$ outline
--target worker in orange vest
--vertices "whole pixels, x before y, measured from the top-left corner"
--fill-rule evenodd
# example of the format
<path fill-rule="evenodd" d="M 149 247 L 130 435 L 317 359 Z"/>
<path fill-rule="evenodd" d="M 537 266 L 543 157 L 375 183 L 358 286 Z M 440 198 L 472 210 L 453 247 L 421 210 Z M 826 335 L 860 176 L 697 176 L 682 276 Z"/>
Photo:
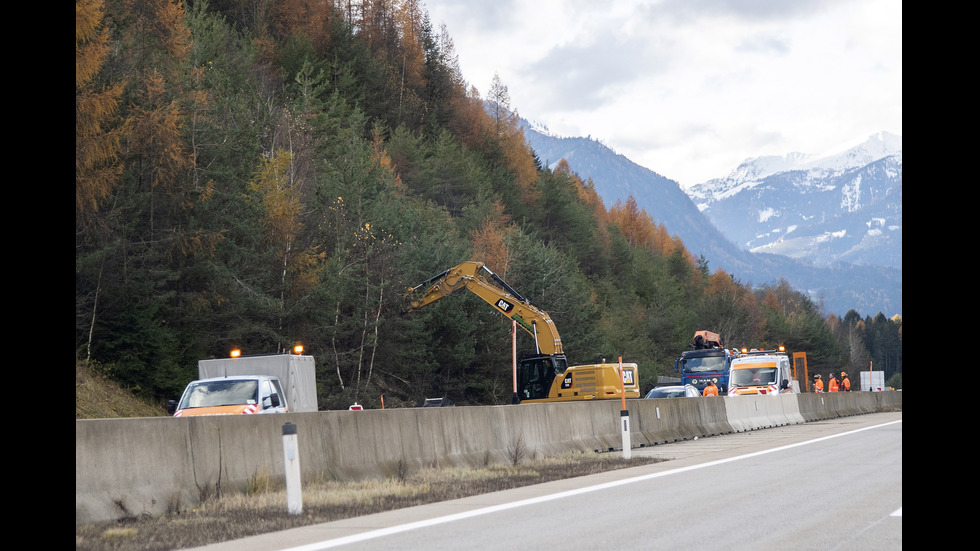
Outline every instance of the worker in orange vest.
<path fill-rule="evenodd" d="M 841 377 L 840 391 L 842 392 L 851 391 L 851 385 L 846 373 L 842 371 L 840 375 Z"/>
<path fill-rule="evenodd" d="M 713 380 L 709 380 L 709 381 L 703 392 L 703 396 L 707 397 L 708 396 L 713 396 L 718 397 L 718 388 Z"/>
<path fill-rule="evenodd" d="M 824 391 L 824 385 L 822 380 L 822 376 L 819 374 L 814 374 L 814 392 L 821 393 Z"/>
<path fill-rule="evenodd" d="M 837 379 L 833 373 L 831 373 L 830 378 L 828 382 L 828 392 L 834 393 L 838 392 L 839 388 Z"/>

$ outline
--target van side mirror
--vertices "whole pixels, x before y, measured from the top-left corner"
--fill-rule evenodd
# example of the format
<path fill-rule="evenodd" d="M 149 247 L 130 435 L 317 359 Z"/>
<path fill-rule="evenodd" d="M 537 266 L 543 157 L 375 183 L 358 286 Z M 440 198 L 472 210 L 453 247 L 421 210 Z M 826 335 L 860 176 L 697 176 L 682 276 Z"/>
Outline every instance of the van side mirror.
<path fill-rule="evenodd" d="M 172 399 L 168 400 L 166 408 L 168 413 L 168 414 L 173 415 L 175 412 L 177 408 L 177 401 Z"/>
<path fill-rule="evenodd" d="M 784 378 L 780 384 L 780 390 L 785 390 L 789 388 L 789 380 Z"/>
<path fill-rule="evenodd" d="M 263 401 L 263 410 L 271 407 L 280 407 L 280 399 L 278 394 L 274 393 L 266 397 Z"/>

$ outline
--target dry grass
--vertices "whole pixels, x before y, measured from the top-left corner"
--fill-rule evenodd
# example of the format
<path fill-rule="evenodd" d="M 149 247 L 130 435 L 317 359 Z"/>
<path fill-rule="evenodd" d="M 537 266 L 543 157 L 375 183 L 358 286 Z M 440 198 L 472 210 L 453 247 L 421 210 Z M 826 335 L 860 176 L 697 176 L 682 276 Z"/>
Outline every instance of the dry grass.
<path fill-rule="evenodd" d="M 638 465 L 656 460 L 649 458 L 634 458 L 628 461 L 617 454 L 576 453 L 553 458 L 544 458 L 516 465 L 497 465 L 471 469 L 457 468 L 425 469 L 396 478 L 350 482 L 320 481 L 304 482 L 302 516 L 287 513 L 285 490 L 259 474 L 245 493 L 208 500 L 196 509 L 160 518 L 152 518 L 76 526 L 76 549 L 97 551 L 162 550 L 199 546 L 264 533 L 463 497 Z"/>
<path fill-rule="evenodd" d="M 168 416 L 165 408 L 162 404 L 158 405 L 148 403 L 138 398 L 101 374 L 87 362 L 76 360 L 76 419 L 117 418 Z"/>

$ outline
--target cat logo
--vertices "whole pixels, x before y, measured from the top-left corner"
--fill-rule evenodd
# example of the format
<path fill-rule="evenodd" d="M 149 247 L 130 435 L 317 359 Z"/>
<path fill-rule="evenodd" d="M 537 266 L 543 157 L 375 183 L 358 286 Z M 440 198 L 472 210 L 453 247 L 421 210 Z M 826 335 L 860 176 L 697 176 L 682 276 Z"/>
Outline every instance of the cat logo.
<path fill-rule="evenodd" d="M 569 373 L 564 377 L 561 387 L 563 389 L 567 389 L 572 387 L 572 375 L 573 374 Z"/>
<path fill-rule="evenodd" d="M 496 302 L 495 306 L 502 311 L 506 313 L 513 309 L 513 304 L 510 303 L 502 299 L 501 299 Z"/>
<path fill-rule="evenodd" d="M 634 384 L 634 371 L 631 369 L 623 369 L 622 372 L 623 377 L 623 381 L 625 385 L 630 385 Z"/>

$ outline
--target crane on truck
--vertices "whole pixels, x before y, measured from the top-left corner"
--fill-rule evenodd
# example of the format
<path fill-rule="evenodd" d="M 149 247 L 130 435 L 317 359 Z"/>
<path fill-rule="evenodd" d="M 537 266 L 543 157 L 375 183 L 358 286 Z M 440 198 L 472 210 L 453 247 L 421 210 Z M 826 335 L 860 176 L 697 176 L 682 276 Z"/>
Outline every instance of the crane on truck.
<path fill-rule="evenodd" d="M 533 304 L 480 262 L 468 261 L 447 270 L 409 289 L 405 294 L 407 299 L 422 290 L 422 294 L 412 302 L 408 312 L 416 311 L 445 297 L 464 291 L 470 291 L 495 308 L 498 312 L 512 320 L 534 338 L 534 354 L 525 354 L 519 359 L 516 369 L 515 402 L 547 402 L 630 397 L 639 398 L 638 368 L 635 363 L 617 364 L 603 362 L 599 364 L 568 366 L 560 336 L 554 323 L 547 313 Z"/>
<path fill-rule="evenodd" d="M 709 381 L 715 382 L 718 387 L 719 395 L 723 396 L 728 393 L 729 383 L 729 370 L 732 360 L 736 354 L 732 351 L 725 348 L 721 336 L 717 333 L 705 330 L 700 330 L 695 332 L 690 345 L 692 349 L 682 352 L 680 357 L 675 360 L 675 371 L 681 374 L 681 384 L 691 384 L 703 392 Z"/>

